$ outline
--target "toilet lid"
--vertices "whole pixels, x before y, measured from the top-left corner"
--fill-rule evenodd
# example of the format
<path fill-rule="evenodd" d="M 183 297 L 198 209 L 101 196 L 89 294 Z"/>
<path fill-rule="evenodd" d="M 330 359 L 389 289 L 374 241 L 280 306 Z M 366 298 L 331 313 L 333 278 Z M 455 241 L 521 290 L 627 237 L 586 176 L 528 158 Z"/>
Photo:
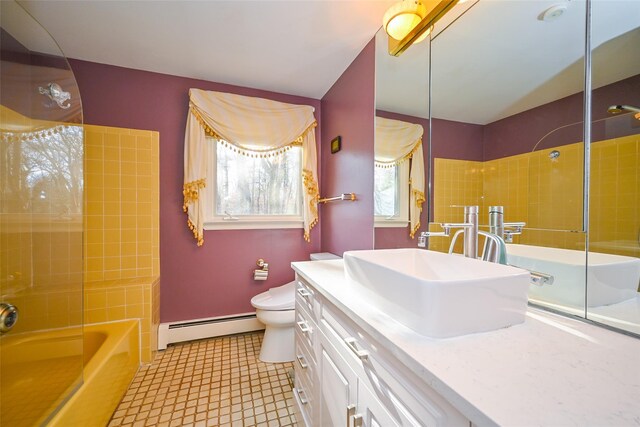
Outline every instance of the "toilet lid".
<path fill-rule="evenodd" d="M 295 308 L 295 282 L 291 282 L 278 287 L 272 288 L 267 291 L 257 295 L 252 298 L 251 301 L 252 306 L 258 309 L 267 310 L 291 310 Z"/>

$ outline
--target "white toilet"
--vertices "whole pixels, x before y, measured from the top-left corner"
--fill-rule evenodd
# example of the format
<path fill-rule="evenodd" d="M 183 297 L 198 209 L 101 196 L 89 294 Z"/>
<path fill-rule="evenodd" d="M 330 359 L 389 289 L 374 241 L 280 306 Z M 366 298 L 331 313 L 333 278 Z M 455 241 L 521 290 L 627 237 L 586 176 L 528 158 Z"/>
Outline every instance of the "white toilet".
<path fill-rule="evenodd" d="M 295 323 L 295 292 L 296 286 L 295 281 L 281 286 L 272 288 L 251 298 L 251 304 L 256 310 L 256 318 L 266 326 L 259 358 L 261 361 L 270 363 L 289 362 L 295 359 L 294 327 Z M 330 253 L 317 253 L 310 256 L 311 260 L 318 260 L 339 259 L 340 257 Z"/>

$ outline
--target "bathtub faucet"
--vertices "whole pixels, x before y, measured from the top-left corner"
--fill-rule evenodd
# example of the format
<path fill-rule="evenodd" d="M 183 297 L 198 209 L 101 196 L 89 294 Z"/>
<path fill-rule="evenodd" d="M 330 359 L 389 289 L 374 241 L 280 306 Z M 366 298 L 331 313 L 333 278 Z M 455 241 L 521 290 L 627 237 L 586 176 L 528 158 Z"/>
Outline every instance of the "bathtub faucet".
<path fill-rule="evenodd" d="M 462 229 L 455 234 L 452 242 L 452 246 L 461 231 L 464 233 L 464 257 L 477 258 L 478 256 L 477 252 L 478 242 L 478 206 L 464 206 L 464 222 L 460 223 L 441 223 L 440 225 L 444 231 L 440 232 L 431 232 L 429 231 L 420 233 L 422 237 L 433 237 L 440 236 L 449 237 L 452 229 Z M 457 208 L 461 206 L 453 206 Z"/>

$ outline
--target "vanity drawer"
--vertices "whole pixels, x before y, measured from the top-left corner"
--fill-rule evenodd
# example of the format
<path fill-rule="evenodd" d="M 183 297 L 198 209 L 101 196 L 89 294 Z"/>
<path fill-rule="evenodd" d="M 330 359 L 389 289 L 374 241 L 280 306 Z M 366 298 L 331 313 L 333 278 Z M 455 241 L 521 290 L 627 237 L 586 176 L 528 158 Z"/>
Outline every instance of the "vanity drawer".
<path fill-rule="evenodd" d="M 306 375 L 295 375 L 293 394 L 304 420 L 304 425 L 309 426 L 313 426 L 313 421 L 315 418 L 314 413 L 315 399 L 314 390 L 311 383 L 309 383 Z"/>
<path fill-rule="evenodd" d="M 296 361 L 294 361 L 295 375 L 298 376 L 304 376 L 307 384 L 313 387 L 317 381 L 316 380 L 317 367 L 315 359 L 310 351 L 302 341 L 296 339 L 295 352 Z"/>
<path fill-rule="evenodd" d="M 312 316 L 315 321 L 318 317 L 319 309 L 319 303 L 316 297 L 315 292 L 312 287 L 307 284 L 304 280 L 298 276 L 296 276 L 296 302 L 305 308 Z"/>
<path fill-rule="evenodd" d="M 314 378 L 313 375 L 316 371 L 316 365 L 317 365 L 315 353 L 311 347 L 309 347 L 308 341 L 302 338 L 299 333 L 297 333 L 295 342 L 296 342 L 295 349 L 296 347 L 296 356 L 295 365 L 304 371 L 309 373 L 310 378 Z M 305 369 L 305 365 L 309 367 Z"/>
<path fill-rule="evenodd" d="M 399 368 L 391 365 L 385 361 L 391 359 L 391 355 L 382 355 L 369 337 L 360 332 L 356 328 L 346 316 L 331 309 L 326 303 L 322 308 L 320 327 L 322 333 L 328 337 L 356 372 L 359 378 L 372 392 L 393 418 L 397 424 L 404 426 L 425 426 L 468 425 L 468 420 L 433 390 L 427 387 L 420 387 L 419 391 L 411 385 L 408 379 L 412 374 L 407 370 L 402 374 Z"/>
<path fill-rule="evenodd" d="M 304 308 L 300 309 L 297 307 L 295 311 L 295 323 L 294 327 L 296 336 L 296 340 L 300 341 L 307 345 L 309 349 L 314 349 L 315 336 L 315 322 L 311 319 L 309 315 Z"/>

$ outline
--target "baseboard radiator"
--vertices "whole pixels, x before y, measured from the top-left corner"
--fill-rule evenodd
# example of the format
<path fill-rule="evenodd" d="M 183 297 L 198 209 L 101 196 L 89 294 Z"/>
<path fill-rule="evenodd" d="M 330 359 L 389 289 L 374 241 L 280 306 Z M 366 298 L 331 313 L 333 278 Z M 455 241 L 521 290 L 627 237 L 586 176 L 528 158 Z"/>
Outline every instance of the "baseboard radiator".
<path fill-rule="evenodd" d="M 168 344 L 234 334 L 260 330 L 265 328 L 264 324 L 257 320 L 255 313 L 245 313 L 236 315 L 186 321 L 160 324 L 158 334 L 158 350 L 165 350 Z"/>

